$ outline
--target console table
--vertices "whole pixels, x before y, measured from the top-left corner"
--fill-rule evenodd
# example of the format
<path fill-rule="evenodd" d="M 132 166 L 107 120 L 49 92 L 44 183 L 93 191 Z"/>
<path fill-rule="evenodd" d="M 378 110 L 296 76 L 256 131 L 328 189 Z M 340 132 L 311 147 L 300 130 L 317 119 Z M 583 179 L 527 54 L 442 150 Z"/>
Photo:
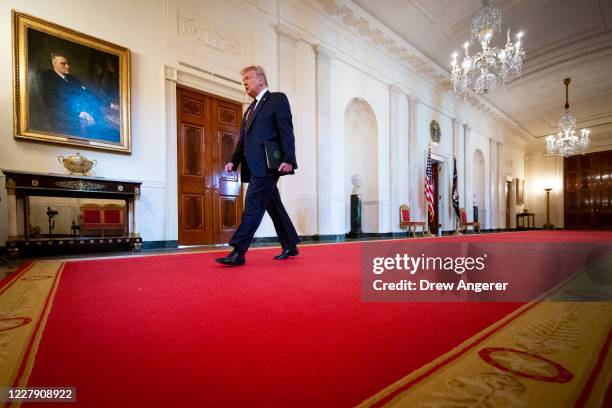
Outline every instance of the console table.
<path fill-rule="evenodd" d="M 516 214 L 516 226 L 518 230 L 529 229 L 535 229 L 535 225 L 534 218 L 535 214 L 533 213 L 520 213 Z M 525 218 L 527 221 L 526 225 L 525 223 Z"/>
<path fill-rule="evenodd" d="M 139 232 L 138 209 L 141 186 L 141 182 L 122 180 L 114 180 L 96 177 L 39 173 L 1 169 L 6 177 L 8 216 L 8 238 L 6 244 L 8 254 L 12 257 L 18 257 L 21 252 L 54 254 L 69 252 L 79 252 L 116 249 L 132 249 L 140 252 L 142 241 Z M 113 199 L 125 200 L 126 206 L 126 230 L 118 236 L 107 237 L 75 235 L 69 236 L 48 236 L 33 237 L 28 235 L 28 217 L 27 198 L 31 196 L 64 197 L 82 198 Z"/>

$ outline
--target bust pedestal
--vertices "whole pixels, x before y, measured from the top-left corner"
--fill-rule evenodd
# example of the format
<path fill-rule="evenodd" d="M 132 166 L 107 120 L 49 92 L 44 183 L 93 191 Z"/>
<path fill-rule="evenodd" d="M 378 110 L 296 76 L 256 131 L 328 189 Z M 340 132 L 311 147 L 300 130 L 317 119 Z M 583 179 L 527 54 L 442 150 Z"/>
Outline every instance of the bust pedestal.
<path fill-rule="evenodd" d="M 351 194 L 351 230 L 346 237 L 353 238 L 363 237 L 363 232 L 361 228 L 361 199 L 360 195 L 356 194 Z"/>

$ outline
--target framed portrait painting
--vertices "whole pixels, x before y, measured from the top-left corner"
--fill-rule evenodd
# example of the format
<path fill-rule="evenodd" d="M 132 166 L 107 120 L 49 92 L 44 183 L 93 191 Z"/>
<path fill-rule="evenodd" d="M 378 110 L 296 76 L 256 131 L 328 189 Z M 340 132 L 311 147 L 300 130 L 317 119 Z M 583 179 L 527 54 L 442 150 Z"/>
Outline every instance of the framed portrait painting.
<path fill-rule="evenodd" d="M 524 196 L 524 179 L 515 178 L 516 190 L 516 205 L 523 205 L 525 197 Z"/>
<path fill-rule="evenodd" d="M 126 48 L 13 10 L 14 60 L 14 133 L 16 138 L 90 147 L 127 153 L 131 153 L 130 118 L 130 51 Z"/>

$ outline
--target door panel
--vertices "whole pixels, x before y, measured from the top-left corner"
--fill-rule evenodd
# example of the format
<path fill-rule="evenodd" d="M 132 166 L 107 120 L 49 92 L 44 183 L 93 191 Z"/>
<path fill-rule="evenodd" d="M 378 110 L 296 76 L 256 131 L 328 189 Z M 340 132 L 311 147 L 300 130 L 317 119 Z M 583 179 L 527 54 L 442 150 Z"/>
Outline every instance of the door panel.
<path fill-rule="evenodd" d="M 184 125 L 183 128 L 182 149 L 184 158 L 183 163 L 183 176 L 203 176 L 202 162 L 204 141 L 203 138 L 203 128 L 188 125 Z"/>
<path fill-rule="evenodd" d="M 215 221 L 214 237 L 219 242 L 227 242 L 237 228 L 242 210 L 241 183 L 239 173 L 235 171 L 230 173 L 225 172 L 224 167 L 226 163 L 230 161 L 232 154 L 239 139 L 239 122 L 242 116 L 242 106 L 222 100 L 217 99 L 212 102 L 212 108 L 215 113 L 215 120 L 212 125 L 212 129 L 216 137 L 216 147 L 215 154 L 217 158 L 218 166 L 215 176 Z"/>
<path fill-rule="evenodd" d="M 179 243 L 183 245 L 225 243 L 237 227 L 242 211 L 242 199 L 240 179 L 237 172 L 226 174 L 223 166 L 229 160 L 237 142 L 242 108 L 240 104 L 225 101 L 203 93 L 182 88 L 177 88 L 178 132 L 178 151 Z"/>
<path fill-rule="evenodd" d="M 178 116 L 178 163 L 179 209 L 179 243 L 185 245 L 203 243 L 212 243 L 212 229 L 211 222 L 207 220 L 212 216 L 212 201 L 211 192 L 209 188 L 210 178 L 207 165 L 210 160 L 210 131 L 205 128 L 209 121 L 206 114 L 206 110 L 211 104 L 204 96 L 178 88 L 177 96 Z"/>
<path fill-rule="evenodd" d="M 204 209 L 203 204 L 204 200 L 204 196 L 200 195 L 183 195 L 183 202 L 184 206 L 183 209 L 185 216 L 185 229 L 192 230 L 198 230 L 202 229 L 203 225 L 203 221 Z"/>
<path fill-rule="evenodd" d="M 564 199 L 565 229 L 612 229 L 612 151 L 603 151 L 580 156 L 580 155 L 569 157 L 564 160 Z"/>

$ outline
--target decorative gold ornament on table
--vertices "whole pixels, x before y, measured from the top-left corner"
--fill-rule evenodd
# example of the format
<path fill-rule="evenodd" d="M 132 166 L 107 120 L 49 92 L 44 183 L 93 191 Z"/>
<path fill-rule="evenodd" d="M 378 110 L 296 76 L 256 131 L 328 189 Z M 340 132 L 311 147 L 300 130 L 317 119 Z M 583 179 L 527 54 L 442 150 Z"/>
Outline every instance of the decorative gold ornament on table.
<path fill-rule="evenodd" d="M 98 162 L 94 159 L 89 159 L 83 156 L 81 156 L 79 152 L 75 153 L 77 154 L 66 157 L 62 156 L 58 156 L 58 161 L 71 173 L 80 173 L 84 175 L 92 169 Z"/>

